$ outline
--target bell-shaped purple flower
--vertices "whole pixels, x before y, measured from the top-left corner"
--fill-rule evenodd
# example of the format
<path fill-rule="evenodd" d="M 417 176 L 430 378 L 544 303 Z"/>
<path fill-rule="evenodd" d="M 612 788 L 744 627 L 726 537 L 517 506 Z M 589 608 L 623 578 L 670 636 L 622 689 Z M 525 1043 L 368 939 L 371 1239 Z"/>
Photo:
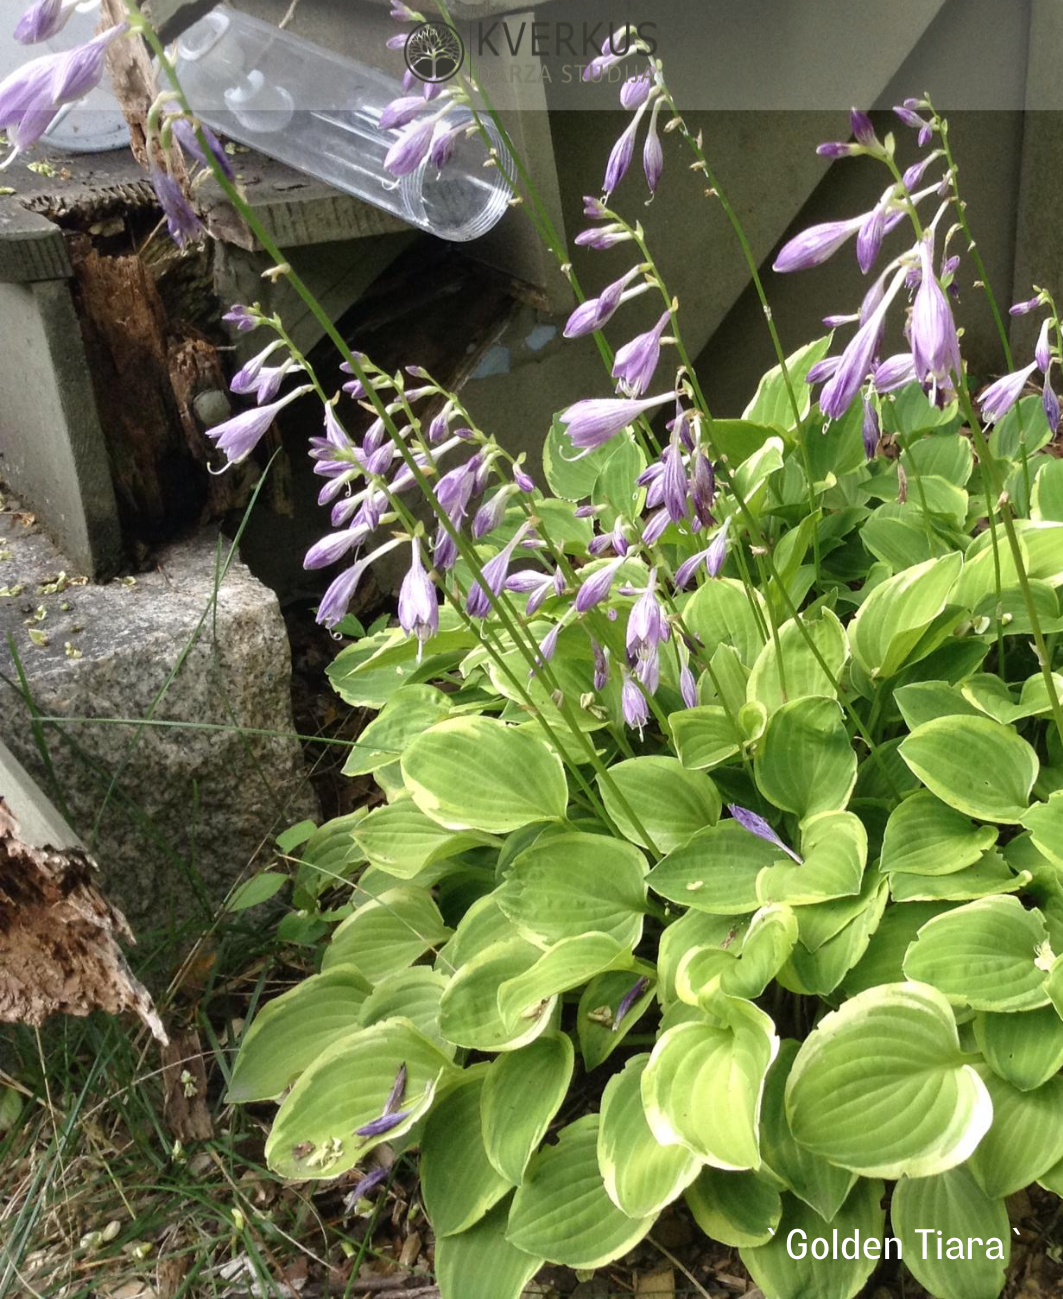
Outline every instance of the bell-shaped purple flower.
<path fill-rule="evenodd" d="M 205 435 L 213 440 L 217 448 L 225 454 L 230 465 L 244 461 L 268 430 L 281 410 L 301 396 L 313 390 L 312 385 L 305 385 L 293 390 L 277 401 L 241 413 L 207 430 Z"/>
<path fill-rule="evenodd" d="M 56 65 L 51 86 L 53 98 L 57 104 L 63 104 L 83 98 L 100 83 L 104 72 L 106 53 L 112 41 L 129 31 L 128 23 L 121 23 L 104 31 L 85 44 L 75 48 L 62 55 Z"/>
<path fill-rule="evenodd" d="M 578 614 L 584 614 L 609 596 L 621 566 L 625 557 L 620 556 L 602 567 L 583 580 L 575 597 L 575 608 Z"/>
<path fill-rule="evenodd" d="M 730 803 L 727 810 L 743 829 L 772 844 L 788 855 L 798 864 L 803 864 L 803 859 L 783 842 L 766 820 L 751 810 Z"/>
<path fill-rule="evenodd" d="M 690 498 L 693 505 L 695 517 L 695 531 L 714 524 L 712 509 L 715 499 L 715 475 L 712 463 L 704 451 L 699 449 L 692 455 L 690 467 Z"/>
<path fill-rule="evenodd" d="M 535 481 L 519 464 L 514 466 L 513 471 L 513 475 L 514 481 L 520 491 L 526 494 L 530 494 L 535 491 Z"/>
<path fill-rule="evenodd" d="M 534 660 L 536 666 L 541 667 L 552 660 L 555 654 L 559 636 L 563 628 L 562 622 L 554 625 L 538 644 Z"/>
<path fill-rule="evenodd" d="M 625 231 L 620 226 L 589 229 L 578 233 L 575 237 L 574 241 L 577 246 L 588 247 L 598 250 L 608 249 L 619 243 L 630 241 L 633 237 L 630 233 Z"/>
<path fill-rule="evenodd" d="M 626 647 L 630 662 L 637 666 L 651 659 L 656 661 L 660 644 L 669 638 L 669 626 L 662 607 L 655 593 L 656 581 L 656 569 L 650 569 L 647 586 L 633 606 L 629 616 L 626 635 Z"/>
<path fill-rule="evenodd" d="M 208 155 L 200 143 L 197 134 L 197 127 L 206 144 L 207 149 L 229 181 L 236 179 L 232 164 L 219 139 L 210 128 L 203 123 L 194 123 L 184 116 L 173 116 L 170 121 L 170 131 L 185 152 L 203 166 L 210 167 Z"/>
<path fill-rule="evenodd" d="M 1033 311 L 1037 310 L 1042 303 L 1042 299 L 1040 293 L 1027 300 L 1021 301 L 1014 304 L 1009 308 L 1009 314 L 1016 316 L 1028 314 Z"/>
<path fill-rule="evenodd" d="M 810 268 L 823 264 L 849 239 L 860 230 L 869 215 L 865 213 L 849 219 L 822 223 L 810 227 L 787 242 L 780 251 L 773 264 L 775 272 L 786 273 Z"/>
<path fill-rule="evenodd" d="M 509 575 L 505 582 L 505 589 L 521 594 L 528 594 L 528 599 L 525 611 L 528 616 L 533 615 L 551 594 L 561 594 L 557 591 L 556 574 L 543 573 L 533 569 L 524 569 Z"/>
<path fill-rule="evenodd" d="M 73 11 L 75 4 L 58 0 L 35 0 L 19 19 L 14 31 L 14 39 L 22 44 L 33 44 L 48 40 L 58 34 L 65 25 Z"/>
<path fill-rule="evenodd" d="M 421 659 L 424 642 L 434 636 L 438 630 L 439 617 L 438 602 L 435 587 L 427 573 L 422 562 L 419 537 L 412 540 L 411 565 L 404 578 L 400 588 L 398 604 L 398 616 L 400 625 L 407 634 L 416 636 L 418 640 L 418 661 Z"/>
<path fill-rule="evenodd" d="M 815 384 L 830 378 L 836 372 L 841 360 L 841 356 L 831 356 L 822 359 L 811 366 L 806 376 L 808 384 Z"/>
<path fill-rule="evenodd" d="M 694 708 L 698 703 L 697 682 L 688 662 L 684 662 L 681 668 L 679 678 L 680 694 L 684 704 L 687 708 Z"/>
<path fill-rule="evenodd" d="M 590 451 L 604 444 L 641 415 L 676 397 L 675 391 L 671 391 L 653 398 L 630 399 L 614 398 L 594 398 L 578 401 L 561 413 L 558 418 L 565 425 L 572 444 L 581 450 Z"/>
<path fill-rule="evenodd" d="M 248 332 L 257 328 L 261 322 L 261 318 L 253 313 L 251 309 L 242 304 L 235 304 L 222 317 L 223 321 L 232 324 L 238 332 Z"/>
<path fill-rule="evenodd" d="M 980 406 L 983 419 L 988 423 L 995 423 L 1005 415 L 1018 400 L 1037 365 L 1036 360 L 1022 369 L 1006 374 L 984 389 L 977 399 Z"/>
<path fill-rule="evenodd" d="M 516 532 L 502 550 L 482 566 L 482 580 L 475 581 L 470 585 L 466 599 L 466 611 L 471 617 L 484 618 L 490 613 L 491 605 L 484 586 L 497 598 L 505 587 L 509 568 L 514 550 L 524 538 L 530 525 L 525 522 Z"/>
<path fill-rule="evenodd" d="M 620 103 L 623 108 L 632 112 L 645 102 L 653 85 L 653 78 L 649 70 L 628 78 L 622 83 L 620 91 Z"/>
<path fill-rule="evenodd" d="M 1052 362 L 1052 355 L 1050 338 L 1053 321 L 1051 317 L 1046 317 L 1042 324 L 1035 347 L 1034 354 L 1036 362 L 1043 374 L 1048 375 Z"/>
<path fill-rule="evenodd" d="M 876 205 L 858 232 L 856 243 L 856 258 L 861 271 L 866 274 L 874 263 L 880 252 L 885 232 L 886 214 L 886 201 L 882 200 Z"/>
<path fill-rule="evenodd" d="M 564 337 L 571 338 L 587 335 L 601 328 L 612 316 L 625 298 L 625 291 L 633 278 L 640 274 L 641 267 L 637 266 L 632 268 L 619 279 L 605 287 L 597 297 L 590 298 L 579 304 L 571 314 L 563 330 Z"/>
<path fill-rule="evenodd" d="M 594 666 L 593 683 L 595 691 L 601 692 L 609 681 L 609 653 L 592 636 L 591 642 Z"/>
<path fill-rule="evenodd" d="M 628 29 L 625 28 L 612 33 L 600 47 L 600 53 L 587 64 L 582 73 L 582 80 L 587 81 L 595 79 L 610 68 L 623 61 L 632 51 L 634 45 Z M 618 48 L 622 37 L 624 44 L 622 49 Z"/>
<path fill-rule="evenodd" d="M 624 720 L 628 726 L 639 731 L 640 736 L 649 719 L 649 712 L 647 702 L 642 690 L 628 671 L 624 668 L 621 695 L 621 707 Z"/>
<path fill-rule="evenodd" d="M 932 240 L 928 236 L 920 242 L 921 279 L 912 308 L 909 332 L 917 378 L 935 392 L 952 388 L 951 375 L 960 371 L 959 342 L 955 323 L 947 297 L 934 273 Z"/>
<path fill-rule="evenodd" d="M 672 522 L 677 523 L 689 516 L 688 485 L 686 471 L 678 438 L 673 434 L 672 440 L 662 455 L 664 471 L 661 477 L 662 500 Z"/>
<path fill-rule="evenodd" d="M 1060 419 L 1060 403 L 1051 383 L 1050 375 L 1046 373 L 1043 384 L 1042 393 L 1042 403 L 1047 422 L 1052 433 L 1056 432 Z"/>
<path fill-rule="evenodd" d="M 259 377 L 268 359 L 285 345 L 281 339 L 275 339 L 243 365 L 234 375 L 229 385 L 232 392 L 238 395 L 247 395 L 257 390 Z"/>
<path fill-rule="evenodd" d="M 909 351 L 888 357 L 875 368 L 871 382 L 876 392 L 881 393 L 892 392 L 916 380 L 916 375 L 914 358 Z"/>
<path fill-rule="evenodd" d="M 643 170 L 651 197 L 655 194 L 663 171 L 664 159 L 662 146 L 658 130 L 658 116 L 664 99 L 657 99 L 651 112 L 649 124 L 643 147 Z"/>
<path fill-rule="evenodd" d="M 837 369 L 821 391 L 819 402 L 821 410 L 829 418 L 840 418 L 848 409 L 871 369 L 882 335 L 886 311 L 904 282 L 906 272 L 902 268 L 896 274 L 888 290 L 875 310 L 858 330 L 844 350 Z"/>
<path fill-rule="evenodd" d="M 876 455 L 881 433 L 878 414 L 876 407 L 865 394 L 863 398 L 862 437 L 866 457 L 870 460 Z"/>
<path fill-rule="evenodd" d="M 416 122 L 406 128 L 390 147 L 385 157 L 384 164 L 385 169 L 397 178 L 412 174 L 428 156 L 436 126 L 436 116 L 423 120 Z"/>
<path fill-rule="evenodd" d="M 428 103 L 422 94 L 397 97 L 388 103 L 382 111 L 378 123 L 378 129 L 383 130 L 398 129 L 406 126 L 424 110 Z"/>
<path fill-rule="evenodd" d="M 649 987 L 649 980 L 644 976 L 640 976 L 622 997 L 613 1016 L 612 1031 L 617 1032 L 621 1024 L 636 1002 Z"/>
<path fill-rule="evenodd" d="M 180 249 L 189 242 L 205 236 L 205 229 L 179 182 L 160 168 L 153 166 L 150 171 L 150 179 L 161 209 L 164 215 L 170 236 Z"/>
<path fill-rule="evenodd" d="M 303 566 L 305 570 L 315 570 L 331 566 L 365 541 L 371 530 L 363 524 L 351 527 L 325 536 L 311 546 L 304 557 Z"/>
<path fill-rule="evenodd" d="M 647 104 L 643 103 L 636 110 L 631 121 L 615 142 L 608 157 L 603 184 L 603 193 L 607 198 L 620 183 L 630 166 L 634 154 L 635 138 Z"/>
<path fill-rule="evenodd" d="M 618 390 L 631 397 L 639 397 L 645 392 L 651 383 L 660 358 L 661 338 L 671 319 L 670 311 L 665 311 L 651 329 L 633 338 L 617 350 L 611 374 L 618 380 Z"/>

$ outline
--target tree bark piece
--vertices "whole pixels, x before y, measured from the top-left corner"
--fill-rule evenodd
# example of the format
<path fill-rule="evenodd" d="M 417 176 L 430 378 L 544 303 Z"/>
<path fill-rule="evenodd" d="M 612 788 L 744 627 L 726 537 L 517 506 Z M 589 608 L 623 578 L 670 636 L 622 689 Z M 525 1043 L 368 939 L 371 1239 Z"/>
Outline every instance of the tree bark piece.
<path fill-rule="evenodd" d="M 133 977 L 116 939 L 134 940 L 124 916 L 100 894 L 93 877 L 93 862 L 81 851 L 31 847 L 20 839 L 17 822 L 4 800 L 0 797 L 0 1021 L 39 1025 L 54 1012 L 84 1016 L 97 1009 L 113 1014 L 132 1009 L 161 1043 L 168 1039 L 147 990 Z"/>

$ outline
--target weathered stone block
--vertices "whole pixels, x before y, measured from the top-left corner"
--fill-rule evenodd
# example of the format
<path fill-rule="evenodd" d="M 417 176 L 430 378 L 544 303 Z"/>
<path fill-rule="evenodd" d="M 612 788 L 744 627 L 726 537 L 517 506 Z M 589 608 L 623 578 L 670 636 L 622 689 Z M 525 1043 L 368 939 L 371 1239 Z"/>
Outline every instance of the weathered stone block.
<path fill-rule="evenodd" d="M 195 913 L 210 914 L 236 878 L 282 827 L 317 811 L 291 715 L 289 642 L 275 597 L 237 559 L 223 572 L 229 542 L 206 534 L 160 551 L 154 571 L 98 586 L 68 582 L 76 573 L 45 536 L 10 512 L 0 520 L 0 593 L 0 635 L 11 635 L 38 718 L 59 718 L 58 722 L 38 721 L 17 688 L 15 665 L 6 651 L 3 672 L 15 685 L 0 685 L 0 733 L 17 757 L 39 780 L 98 861 L 107 893 L 122 906 L 136 931 L 164 926 Z"/>

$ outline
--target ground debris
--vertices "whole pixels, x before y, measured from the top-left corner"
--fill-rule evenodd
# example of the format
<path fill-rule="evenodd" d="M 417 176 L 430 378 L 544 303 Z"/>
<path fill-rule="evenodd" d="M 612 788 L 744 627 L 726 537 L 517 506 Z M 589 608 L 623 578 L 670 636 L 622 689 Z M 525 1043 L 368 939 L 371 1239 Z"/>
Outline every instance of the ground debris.
<path fill-rule="evenodd" d="M 0 798 L 0 1022 L 19 1022 L 37 1026 L 55 1012 L 83 1016 L 97 1009 L 113 1014 L 132 1009 L 160 1042 L 168 1039 L 147 990 L 133 977 L 117 943 L 119 937 L 134 941 L 124 916 L 98 892 L 90 859 L 78 850 L 37 849 L 21 841 L 16 820 L 4 801 Z"/>

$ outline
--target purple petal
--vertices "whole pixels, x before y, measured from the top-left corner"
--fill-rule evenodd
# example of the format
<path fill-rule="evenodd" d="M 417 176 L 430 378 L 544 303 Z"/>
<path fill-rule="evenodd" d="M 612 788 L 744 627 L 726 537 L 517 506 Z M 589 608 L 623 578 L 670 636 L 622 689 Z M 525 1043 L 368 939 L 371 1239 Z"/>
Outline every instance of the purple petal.
<path fill-rule="evenodd" d="M 730 803 L 728 809 L 732 816 L 742 828 L 779 848 L 789 856 L 798 864 L 803 864 L 803 859 L 791 849 L 784 844 L 766 820 L 750 810 Z"/>
<path fill-rule="evenodd" d="M 787 242 L 780 251 L 773 264 L 773 269 L 779 273 L 787 273 L 817 266 L 825 262 L 850 238 L 862 227 L 869 214 L 865 213 L 853 218 L 814 225 Z"/>
<path fill-rule="evenodd" d="M 384 1114 L 355 1130 L 354 1135 L 362 1137 L 375 1137 L 385 1134 L 401 1124 L 413 1111 L 398 1111 L 390 1114 Z"/>
<path fill-rule="evenodd" d="M 640 976 L 618 1003 L 613 1019 L 612 1032 L 618 1031 L 621 1023 L 637 1000 L 641 997 L 649 986 L 649 980 L 644 976 Z"/>

